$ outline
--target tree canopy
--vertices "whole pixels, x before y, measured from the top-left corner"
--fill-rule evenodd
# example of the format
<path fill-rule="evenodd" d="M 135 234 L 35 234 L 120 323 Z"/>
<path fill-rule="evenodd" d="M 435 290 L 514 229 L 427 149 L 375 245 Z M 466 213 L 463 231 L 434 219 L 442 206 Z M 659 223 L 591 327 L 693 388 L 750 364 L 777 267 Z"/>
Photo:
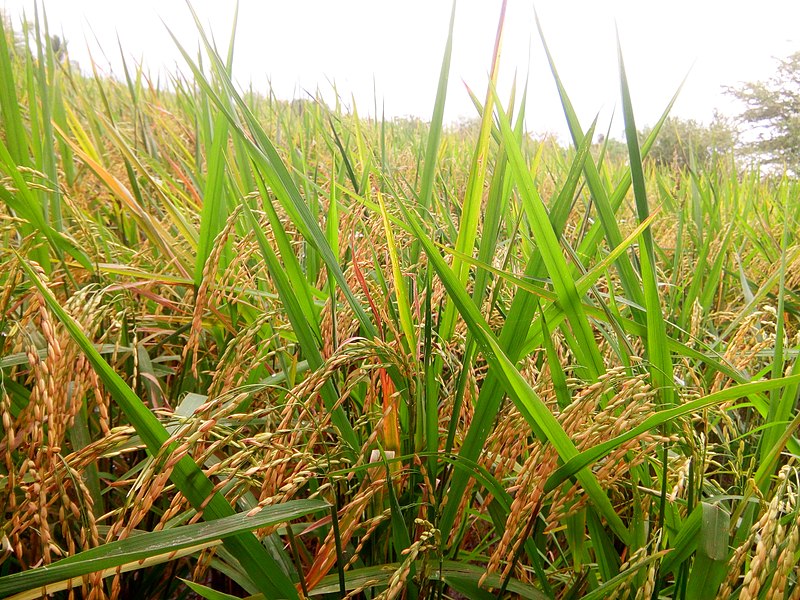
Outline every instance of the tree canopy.
<path fill-rule="evenodd" d="M 752 131 L 752 138 L 744 147 L 764 162 L 783 166 L 796 172 L 800 166 L 800 51 L 786 58 L 780 60 L 775 74 L 767 80 L 744 83 L 738 86 L 727 88 L 727 92 L 742 102 L 744 108 L 739 117 L 740 121 Z"/>
<path fill-rule="evenodd" d="M 710 166 L 718 157 L 727 155 L 734 149 L 737 139 L 737 132 L 733 122 L 716 112 L 710 124 L 706 125 L 694 120 L 671 117 L 665 122 L 649 154 L 649 158 L 662 165 L 669 165 L 679 168 L 693 166 Z M 644 139 L 650 132 L 650 128 L 645 128 L 641 134 Z"/>

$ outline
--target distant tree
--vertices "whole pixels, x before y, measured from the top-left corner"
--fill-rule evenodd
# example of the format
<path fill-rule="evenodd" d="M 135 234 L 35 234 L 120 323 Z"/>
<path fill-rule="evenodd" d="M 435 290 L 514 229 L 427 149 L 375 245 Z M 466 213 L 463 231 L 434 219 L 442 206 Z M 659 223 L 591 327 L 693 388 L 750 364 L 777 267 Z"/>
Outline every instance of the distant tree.
<path fill-rule="evenodd" d="M 13 27 L 10 17 L 0 9 L 0 21 L 2 21 L 1 25 L 6 37 L 6 41 L 9 47 L 9 53 L 24 54 L 25 48 L 25 41 L 20 32 Z"/>
<path fill-rule="evenodd" d="M 459 134 L 467 136 L 473 136 L 477 137 L 479 135 L 481 124 L 481 119 L 478 117 L 462 117 L 450 128 L 454 131 L 457 131 Z"/>
<path fill-rule="evenodd" d="M 5 33 L 9 47 L 9 51 L 18 56 L 24 56 L 29 51 L 35 54 L 37 41 L 34 34 L 35 28 L 34 24 L 28 21 L 23 21 L 20 28 L 15 27 L 6 13 L 0 9 L 0 20 L 2 20 L 2 28 Z M 52 35 L 49 37 L 50 47 L 57 62 L 62 63 L 67 59 L 67 42 L 58 35 Z"/>
<path fill-rule="evenodd" d="M 666 120 L 648 156 L 652 160 L 659 164 L 682 168 L 693 165 L 704 166 L 712 164 L 718 157 L 728 155 L 736 146 L 738 135 L 735 127 L 731 121 L 716 112 L 710 124 L 705 125 L 694 120 L 671 117 Z M 642 139 L 646 137 L 652 130 L 646 129 L 641 132 Z"/>
<path fill-rule="evenodd" d="M 290 105 L 293 113 L 301 117 L 306 111 L 312 112 L 314 109 L 314 100 L 303 98 L 296 98 L 291 101 Z"/>
<path fill-rule="evenodd" d="M 592 152 L 595 160 L 599 160 L 602 154 L 604 162 L 614 164 L 627 161 L 629 156 L 626 143 L 620 140 L 610 137 L 606 138 L 606 135 L 601 133 L 596 136 L 595 143 Z"/>
<path fill-rule="evenodd" d="M 725 90 L 744 104 L 744 110 L 739 116 L 740 121 L 751 129 L 753 138 L 743 146 L 764 162 L 786 167 L 796 172 L 800 169 L 800 51 L 779 61 L 776 74 L 764 81 L 744 83 L 736 87 L 729 87 Z"/>
<path fill-rule="evenodd" d="M 57 35 L 50 36 L 51 46 L 55 59 L 59 62 L 63 62 L 67 55 L 67 45 L 66 41 L 61 38 Z"/>

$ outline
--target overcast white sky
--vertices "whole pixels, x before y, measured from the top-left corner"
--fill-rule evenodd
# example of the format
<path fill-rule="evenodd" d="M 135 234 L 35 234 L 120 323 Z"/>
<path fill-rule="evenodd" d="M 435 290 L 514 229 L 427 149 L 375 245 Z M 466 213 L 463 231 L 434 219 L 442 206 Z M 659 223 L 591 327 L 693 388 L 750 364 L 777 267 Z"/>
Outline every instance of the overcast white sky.
<path fill-rule="evenodd" d="M 732 115 L 737 110 L 720 86 L 769 77 L 776 59 L 800 50 L 800 2 L 793 0 L 727 1 L 697 0 L 538 0 L 535 4 L 562 77 L 585 127 L 598 111 L 605 126 L 618 101 L 619 85 L 614 24 L 619 28 L 638 125 L 653 124 L 687 72 L 690 77 L 672 114 L 708 122 L 715 108 Z M 290 99 L 318 89 L 330 99 L 333 80 L 349 105 L 352 94 L 361 114 L 372 114 L 375 94 L 388 117 L 412 115 L 430 119 L 451 8 L 450 0 L 241 0 L 234 69 L 238 81 L 265 90 L 270 80 L 277 97 Z M 128 58 L 143 62 L 151 73 L 176 69 L 182 60 L 165 27 L 169 27 L 187 48 L 196 49 L 197 33 L 184 0 L 140 0 L 135 3 L 110 0 L 44 0 L 52 33 L 64 33 L 72 59 L 88 66 L 88 49 L 103 68 L 121 73 L 117 35 Z M 520 79 L 530 76 L 527 130 L 565 134 L 564 120 L 534 24 L 532 0 L 509 0 L 501 64 L 501 92 L 506 94 L 515 71 Z M 501 1 L 497 0 L 460 0 L 457 6 L 453 59 L 445 119 L 452 121 L 476 114 L 464 87 L 464 81 L 483 98 Z M 192 4 L 223 48 L 229 37 L 234 3 L 221 0 L 192 0 Z M 17 23 L 23 12 L 33 15 L 33 0 L 0 0 L 0 7 Z M 623 126 L 615 124 L 612 134 L 619 135 Z"/>

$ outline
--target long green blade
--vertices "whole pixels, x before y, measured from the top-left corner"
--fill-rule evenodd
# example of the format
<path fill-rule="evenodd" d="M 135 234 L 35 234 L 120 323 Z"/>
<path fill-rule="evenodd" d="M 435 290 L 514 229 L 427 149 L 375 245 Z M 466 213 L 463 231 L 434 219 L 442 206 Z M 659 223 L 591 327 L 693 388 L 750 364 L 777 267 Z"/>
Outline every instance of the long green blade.
<path fill-rule="evenodd" d="M 291 500 L 280 505 L 268 506 L 255 513 L 238 513 L 209 522 L 197 523 L 159 531 L 141 533 L 125 539 L 112 542 L 81 552 L 49 565 L 10 575 L 0 577 L 0 597 L 8 595 L 45 586 L 57 582 L 147 559 L 186 548 L 201 548 L 236 535 L 246 533 L 262 527 L 284 523 L 296 518 L 327 509 L 329 504 L 321 500 Z"/>

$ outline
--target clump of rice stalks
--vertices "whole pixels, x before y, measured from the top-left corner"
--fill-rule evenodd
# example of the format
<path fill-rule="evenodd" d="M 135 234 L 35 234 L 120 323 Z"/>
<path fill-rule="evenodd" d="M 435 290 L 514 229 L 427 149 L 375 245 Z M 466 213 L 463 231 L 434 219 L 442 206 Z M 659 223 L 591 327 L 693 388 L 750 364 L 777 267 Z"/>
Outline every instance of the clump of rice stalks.
<path fill-rule="evenodd" d="M 595 124 L 584 131 L 548 53 L 573 145 L 526 135 L 524 89 L 502 100 L 491 85 L 474 128 L 443 126 L 452 37 L 447 41 L 432 122 L 365 119 L 319 100 L 299 106 L 237 88 L 228 63 L 201 27 L 202 65 L 184 51 L 191 77 L 175 76 L 169 90 L 159 88 L 138 68 L 128 68 L 126 82 L 82 73 L 54 56 L 41 22 L 26 46 L 0 42 L 0 438 L 0 595 L 45 593 L 100 598 L 187 596 L 187 583 L 236 596 L 436 599 L 487 596 L 502 598 L 798 598 L 797 416 L 798 261 L 797 180 L 708 164 L 690 173 L 643 161 L 668 113 L 641 139 L 637 136 L 624 68 L 620 69 L 629 154 L 610 153 L 593 143 Z M 495 82 L 500 66 L 502 20 L 490 71 Z M 203 542 L 182 545 L 186 529 Z"/>
<path fill-rule="evenodd" d="M 496 448 L 496 452 L 485 455 L 484 466 L 499 479 L 511 477 L 512 482 L 507 489 L 513 496 L 503 535 L 490 557 L 486 576 L 502 568 L 502 578 L 508 577 L 511 569 L 516 565 L 521 546 L 531 536 L 531 528 L 537 520 L 542 519 L 542 533 L 555 538 L 560 536 L 568 519 L 586 507 L 586 497 L 577 483 L 567 489 L 546 493 L 545 485 L 558 466 L 558 456 L 552 447 L 520 436 L 519 431 L 525 427 L 517 412 L 510 407 L 500 426 L 491 434 L 486 450 Z M 644 376 L 630 377 L 623 368 L 607 371 L 596 384 L 573 389 L 574 402 L 558 413 L 558 420 L 579 448 L 588 448 L 602 443 L 639 424 L 652 413 L 657 398 Z M 623 444 L 596 466 L 595 473 L 603 488 L 615 494 L 622 503 L 630 501 L 627 489 L 631 470 L 648 460 L 660 444 L 670 440 L 655 433 L 646 433 Z M 524 580 L 525 573 L 521 571 L 515 575 Z M 494 469 L 494 465 L 501 466 L 501 471 Z M 522 465 L 515 462 L 524 457 Z"/>

